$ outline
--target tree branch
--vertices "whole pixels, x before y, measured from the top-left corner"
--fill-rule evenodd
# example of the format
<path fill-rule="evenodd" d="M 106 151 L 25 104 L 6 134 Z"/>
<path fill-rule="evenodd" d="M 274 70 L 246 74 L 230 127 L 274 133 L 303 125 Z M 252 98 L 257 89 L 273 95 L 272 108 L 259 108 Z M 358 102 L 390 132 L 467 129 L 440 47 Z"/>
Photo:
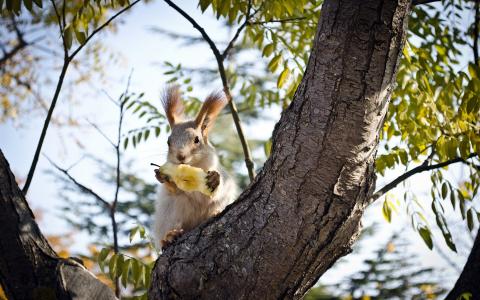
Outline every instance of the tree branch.
<path fill-rule="evenodd" d="M 306 292 L 337 259 L 347 253 L 358 235 L 361 216 L 374 188 L 374 158 L 378 144 L 378 134 L 385 116 L 406 33 L 411 0 L 368 0 L 365 5 L 358 5 L 358 0 L 342 0 L 339 6 L 337 0 L 325 0 L 323 5 L 310 57 L 302 80 L 292 102 L 283 113 L 273 132 L 271 154 L 260 173 L 239 198 L 221 213 L 183 235 L 162 253 L 156 262 L 148 299 L 227 299 L 232 297 L 250 299 L 301 299 Z M 349 84 L 339 84 L 347 78 Z M 364 88 L 359 91 L 357 87 L 363 84 Z"/>
<path fill-rule="evenodd" d="M 251 0 L 249 0 L 248 3 L 247 7 L 246 18 L 244 22 L 239 27 L 231 40 L 226 47 L 221 55 L 223 61 L 225 60 L 227 56 L 229 51 L 233 48 L 234 44 L 243 30 L 248 24 L 251 17 L 250 15 L 251 7 Z M 256 14 L 257 10 L 254 14 Z"/>
<path fill-rule="evenodd" d="M 459 157 L 452 159 L 439 163 L 432 165 L 428 165 L 428 159 L 421 165 L 399 176 L 383 187 L 372 195 L 369 202 L 373 202 L 382 196 L 386 193 L 394 188 L 400 183 L 404 181 L 410 177 L 416 174 L 426 171 L 437 169 L 456 163 L 465 161 L 465 158 Z M 471 153 L 466 159 L 469 159 L 477 156 L 477 153 Z"/>
<path fill-rule="evenodd" d="M 62 19 L 55 4 L 55 0 L 51 0 L 53 6 L 56 14 L 61 37 L 64 49 L 64 60 L 62 68 L 51 104 L 46 117 L 33 159 L 27 177 L 25 184 L 22 190 L 26 196 L 30 185 L 33 178 L 43 144 L 53 112 L 55 108 L 63 83 L 67 71 L 70 63 L 73 59 L 88 42 L 93 36 L 104 28 L 120 15 L 132 7 L 141 0 L 137 0 L 115 14 L 99 27 L 93 31 L 91 35 L 90 34 L 82 45 L 80 45 L 70 56 L 69 54 L 63 32 Z"/>
<path fill-rule="evenodd" d="M 121 154 L 120 150 L 122 134 L 122 128 L 124 113 L 124 101 L 120 97 L 118 106 L 119 110 L 119 116 L 117 138 L 117 142 L 114 146 L 116 154 L 116 185 L 114 199 L 111 206 L 110 216 L 112 224 L 113 235 L 114 239 L 114 253 L 118 253 L 119 249 L 118 238 L 118 227 L 115 215 L 118 201 L 118 197 L 121 184 L 120 179 L 121 173 L 120 175 Z M 115 279 L 115 292 L 116 296 L 120 298 L 120 280 L 118 276 Z M 122 97 L 127 97 L 129 89 L 132 72 L 131 72 L 128 78 L 127 85 L 125 90 Z"/>
<path fill-rule="evenodd" d="M 109 142 L 112 147 L 116 147 L 115 143 L 100 129 L 97 125 L 92 122 L 88 120 L 86 121 L 101 135 Z"/>
<path fill-rule="evenodd" d="M 92 196 L 102 205 L 107 209 L 110 210 L 111 206 L 110 204 L 95 192 L 91 189 L 87 187 L 79 182 L 69 173 L 67 169 L 62 168 L 52 161 L 49 157 L 45 156 L 45 157 L 55 168 L 66 176 L 67 176 L 69 180 L 73 182 L 80 190 Z"/>
<path fill-rule="evenodd" d="M 173 2 L 169 0 L 164 0 L 167 4 L 180 14 L 191 23 L 194 28 L 198 30 L 211 49 L 215 57 L 222 82 L 224 91 L 228 101 L 228 103 L 233 119 L 242 147 L 244 153 L 245 161 L 250 180 L 252 182 L 255 176 L 254 165 L 251 154 L 250 148 L 246 139 L 237 108 L 230 91 L 224 66 L 224 58 L 213 41 L 202 27 L 189 15 Z"/>
<path fill-rule="evenodd" d="M 12 57 L 17 53 L 30 44 L 25 41 L 23 34 L 18 27 L 14 16 L 10 14 L 10 20 L 18 39 L 18 44 L 11 49 L 11 50 L 7 52 L 6 53 L 4 49 L 4 54 L 2 58 L 0 58 L 0 67 L 4 64 Z"/>

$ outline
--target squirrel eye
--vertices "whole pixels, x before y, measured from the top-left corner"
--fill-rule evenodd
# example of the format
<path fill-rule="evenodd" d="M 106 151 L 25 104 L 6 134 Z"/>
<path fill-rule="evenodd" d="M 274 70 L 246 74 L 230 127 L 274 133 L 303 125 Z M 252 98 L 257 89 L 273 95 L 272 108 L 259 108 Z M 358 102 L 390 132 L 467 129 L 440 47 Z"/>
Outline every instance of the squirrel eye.
<path fill-rule="evenodd" d="M 196 136 L 194 140 L 194 143 L 198 144 L 200 141 L 198 136 Z"/>

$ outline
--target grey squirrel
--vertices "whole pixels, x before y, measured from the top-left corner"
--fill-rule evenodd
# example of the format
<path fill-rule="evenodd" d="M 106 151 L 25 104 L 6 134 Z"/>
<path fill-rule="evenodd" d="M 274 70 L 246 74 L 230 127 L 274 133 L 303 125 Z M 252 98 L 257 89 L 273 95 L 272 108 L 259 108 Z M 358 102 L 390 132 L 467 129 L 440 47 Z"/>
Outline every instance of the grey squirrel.
<path fill-rule="evenodd" d="M 226 206 L 234 201 L 237 195 L 237 186 L 235 182 L 221 166 L 215 150 L 208 140 L 208 135 L 214 124 L 216 118 L 227 103 L 223 93 L 212 93 L 205 100 L 198 114 L 194 120 L 184 120 L 184 106 L 181 98 L 181 94 L 178 86 L 171 86 L 166 89 L 162 102 L 171 129 L 171 133 L 168 139 L 168 149 L 167 162 L 175 164 L 185 164 L 200 168 L 207 172 L 207 186 L 216 192 L 210 197 L 198 192 L 186 192 L 181 190 L 166 176 L 156 169 L 155 176 L 161 185 L 155 207 L 154 230 L 156 245 L 164 249 L 176 239 L 181 234 L 194 228 L 202 222 L 222 211 Z"/>

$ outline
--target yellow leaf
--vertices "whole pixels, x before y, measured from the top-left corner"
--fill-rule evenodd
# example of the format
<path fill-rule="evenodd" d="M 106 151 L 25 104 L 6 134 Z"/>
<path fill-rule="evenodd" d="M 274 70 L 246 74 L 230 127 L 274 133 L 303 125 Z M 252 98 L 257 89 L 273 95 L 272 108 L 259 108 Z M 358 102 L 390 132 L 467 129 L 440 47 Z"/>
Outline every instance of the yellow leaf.
<path fill-rule="evenodd" d="M 285 68 L 282 72 L 278 78 L 277 83 L 277 87 L 280 88 L 283 86 L 289 77 L 290 73 L 290 70 L 287 68 Z"/>

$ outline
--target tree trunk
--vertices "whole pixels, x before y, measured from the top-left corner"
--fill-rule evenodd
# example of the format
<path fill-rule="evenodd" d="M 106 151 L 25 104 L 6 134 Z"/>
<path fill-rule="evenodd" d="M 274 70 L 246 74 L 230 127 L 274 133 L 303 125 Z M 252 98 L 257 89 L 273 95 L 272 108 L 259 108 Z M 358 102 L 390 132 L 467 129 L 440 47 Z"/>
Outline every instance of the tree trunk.
<path fill-rule="evenodd" d="M 470 298 L 464 298 L 467 299 L 480 299 L 480 286 L 479 282 L 480 278 L 480 227 L 470 254 L 462 272 L 459 277 L 455 285 L 448 295 L 447 294 L 446 300 L 457 300 L 462 294 L 467 293 L 471 294 Z"/>
<path fill-rule="evenodd" d="M 116 299 L 111 289 L 102 283 L 92 274 L 81 265 L 73 260 L 59 258 L 40 231 L 34 219 L 33 214 L 16 182 L 3 153 L 0 151 L 0 284 L 9 300 L 22 299 Z"/>
<path fill-rule="evenodd" d="M 271 156 L 256 179 L 234 204 L 220 215 L 185 235 L 158 259 L 153 275 L 149 298 L 259 299 L 300 298 L 337 259 L 348 253 L 359 232 L 360 219 L 374 187 L 374 162 L 378 141 L 404 40 L 410 4 L 408 0 L 326 0 L 323 5 L 312 53 L 303 79 L 290 106 L 283 114 L 273 133 L 273 146 Z"/>

